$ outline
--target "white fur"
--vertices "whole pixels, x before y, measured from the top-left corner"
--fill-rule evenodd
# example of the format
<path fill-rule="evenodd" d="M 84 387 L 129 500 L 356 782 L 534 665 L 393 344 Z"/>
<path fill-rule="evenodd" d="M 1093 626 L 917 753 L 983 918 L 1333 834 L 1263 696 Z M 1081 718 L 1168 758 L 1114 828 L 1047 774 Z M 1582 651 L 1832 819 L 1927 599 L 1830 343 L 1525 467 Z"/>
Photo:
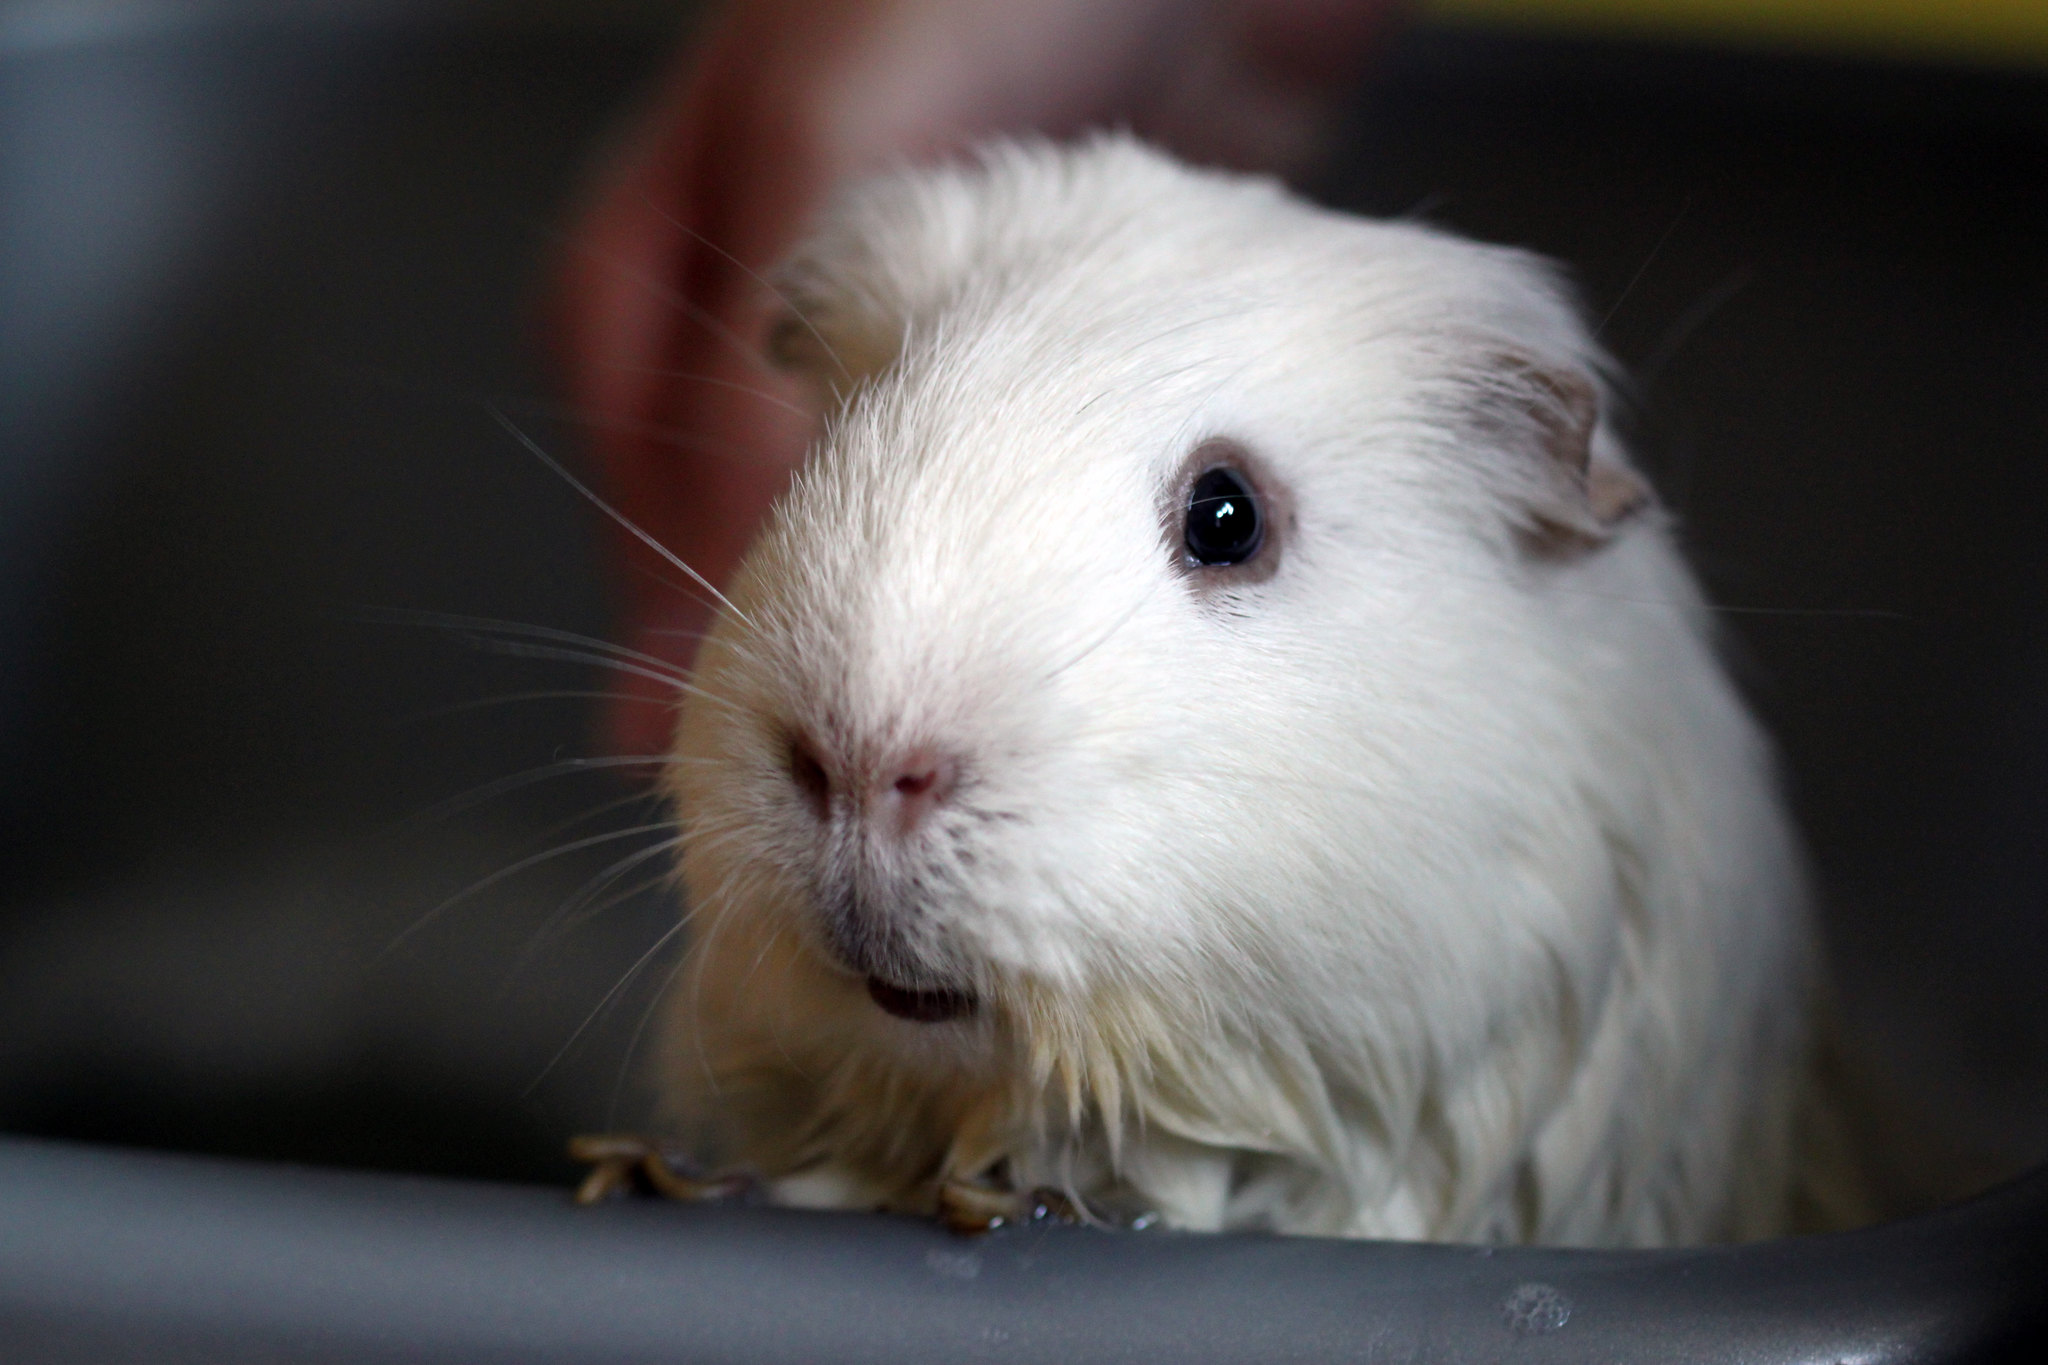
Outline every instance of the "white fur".
<path fill-rule="evenodd" d="M 1194 172 L 1121 138 L 1070 148 L 998 145 L 971 167 L 903 173 L 856 189 L 782 275 L 823 342 L 809 360 L 827 416 L 812 458 L 747 560 L 683 705 L 674 773 L 693 930 L 661 1083 L 708 1157 L 756 1166 L 788 1202 L 926 1208 L 945 1177 L 1065 1186 L 1096 1211 L 1155 1210 L 1172 1225 L 1394 1237 L 1652 1245 L 1780 1230 L 1791 1192 L 1794 1115 L 1806 1075 L 1809 950 L 1799 862 L 1763 740 L 1716 664 L 1700 599 L 1654 507 L 1569 553 L 1532 549 L 1529 509 L 1547 475 L 1523 428 L 1479 420 L 1509 368 L 1597 375 L 1603 360 L 1551 271 L 1523 254 L 1315 209 L 1263 181 Z M 1207 588 L 1179 567 L 1172 483 L 1192 447 L 1217 435 L 1241 441 L 1285 489 L 1294 517 L 1269 580 Z M 979 994 L 974 1018 L 924 1025 L 885 1015 L 827 945 L 822 891 L 858 856 L 901 911 L 906 961 Z M 824 827 L 790 775 L 793 732 L 858 773 L 917 743 L 961 757 L 962 789 L 907 843 Z M 1613 468 L 1625 459 L 1603 422 L 1593 448 Z"/>

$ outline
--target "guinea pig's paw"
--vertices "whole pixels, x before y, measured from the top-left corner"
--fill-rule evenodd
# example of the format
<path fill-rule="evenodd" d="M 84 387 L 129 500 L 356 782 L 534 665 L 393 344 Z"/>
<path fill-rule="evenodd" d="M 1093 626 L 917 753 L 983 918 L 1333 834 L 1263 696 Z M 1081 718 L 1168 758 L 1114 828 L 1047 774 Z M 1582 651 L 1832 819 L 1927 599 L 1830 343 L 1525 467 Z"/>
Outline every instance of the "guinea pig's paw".
<path fill-rule="evenodd" d="M 594 1166 L 576 1191 L 576 1202 L 588 1206 L 637 1189 L 672 1199 L 693 1202 L 729 1199 L 749 1193 L 758 1182 L 744 1171 L 710 1175 L 696 1173 L 689 1158 L 670 1143 L 636 1134 L 595 1134 L 572 1137 L 567 1148 L 572 1159 Z"/>
<path fill-rule="evenodd" d="M 1006 1224 L 1047 1222 L 1078 1223 L 1082 1218 L 1069 1196 L 1044 1186 L 1023 1193 L 965 1180 L 948 1180 L 941 1184 L 938 1197 L 938 1219 L 953 1232 L 965 1235 L 982 1235 Z"/>

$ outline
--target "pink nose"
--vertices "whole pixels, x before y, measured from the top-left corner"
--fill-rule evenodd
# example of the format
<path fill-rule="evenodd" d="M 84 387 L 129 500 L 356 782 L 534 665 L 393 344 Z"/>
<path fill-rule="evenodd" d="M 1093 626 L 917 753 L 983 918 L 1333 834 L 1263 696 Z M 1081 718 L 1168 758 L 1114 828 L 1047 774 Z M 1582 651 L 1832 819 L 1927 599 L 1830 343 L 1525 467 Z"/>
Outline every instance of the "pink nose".
<path fill-rule="evenodd" d="M 958 764 L 949 756 L 926 748 L 902 755 L 896 763 L 883 766 L 868 795 L 869 814 L 878 826 L 903 837 L 911 834 L 950 797 L 958 781 Z"/>
<path fill-rule="evenodd" d="M 922 746 L 896 755 L 895 761 L 878 763 L 854 788 L 860 792 L 861 816 L 874 831 L 898 838 L 908 837 L 951 797 L 958 784 L 960 766 L 953 756 Z M 841 776 L 820 759 L 813 745 L 801 739 L 791 743 L 790 777 L 819 822 L 831 823 L 849 791 Z"/>

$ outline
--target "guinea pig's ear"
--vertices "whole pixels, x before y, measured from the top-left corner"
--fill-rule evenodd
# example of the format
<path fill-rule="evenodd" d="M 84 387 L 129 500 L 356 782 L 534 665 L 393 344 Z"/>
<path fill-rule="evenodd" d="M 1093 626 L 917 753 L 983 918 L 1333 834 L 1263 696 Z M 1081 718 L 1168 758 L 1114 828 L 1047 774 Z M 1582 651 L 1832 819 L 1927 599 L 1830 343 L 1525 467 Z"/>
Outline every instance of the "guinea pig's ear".
<path fill-rule="evenodd" d="M 790 373 L 818 368 L 827 353 L 822 338 L 808 318 L 794 307 L 789 307 L 775 315 L 768 330 L 764 347 L 768 360 L 777 368 Z"/>
<path fill-rule="evenodd" d="M 891 338 L 873 326 L 850 325 L 829 305 L 797 300 L 785 307 L 770 325 L 764 344 L 765 356 L 775 368 L 811 383 L 822 397 L 843 399 L 860 383 L 876 376 L 896 360 L 898 348 Z"/>
<path fill-rule="evenodd" d="M 1523 542 L 1533 553 L 1552 558 L 1570 557 L 1594 549 L 1610 537 L 1616 526 L 1651 503 L 1653 494 L 1644 480 L 1619 459 L 1600 429 L 1600 393 L 1592 378 L 1579 369 L 1540 365 L 1525 357 L 1503 356 L 1487 384 L 1494 420 L 1507 427 L 1511 443 L 1523 447 L 1535 465 L 1516 480 Z"/>

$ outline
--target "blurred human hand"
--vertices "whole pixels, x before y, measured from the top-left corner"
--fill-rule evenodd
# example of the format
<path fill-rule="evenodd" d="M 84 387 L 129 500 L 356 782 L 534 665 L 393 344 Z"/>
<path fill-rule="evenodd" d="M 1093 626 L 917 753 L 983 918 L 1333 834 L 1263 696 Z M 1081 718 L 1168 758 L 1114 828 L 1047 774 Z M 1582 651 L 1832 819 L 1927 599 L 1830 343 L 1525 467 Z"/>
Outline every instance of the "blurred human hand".
<path fill-rule="evenodd" d="M 740 0 L 724 9 L 682 59 L 663 94 L 612 165 L 574 237 L 557 304 L 572 393 L 590 420 L 608 494 L 624 514 L 714 583 L 725 582 L 802 455 L 815 423 L 800 390 L 763 360 L 774 300 L 759 278 L 791 246 L 838 182 L 897 162 L 940 155 L 997 132 L 1071 134 L 1092 126 L 1125 126 L 1193 161 L 1285 173 L 1311 166 L 1334 112 L 1401 0 Z M 682 666 L 710 615 L 702 594 L 646 547 L 623 535 L 612 540 L 630 646 Z M 670 743 L 672 690 L 628 674 L 627 697 L 609 708 L 608 743 L 620 753 L 662 754 Z"/>

